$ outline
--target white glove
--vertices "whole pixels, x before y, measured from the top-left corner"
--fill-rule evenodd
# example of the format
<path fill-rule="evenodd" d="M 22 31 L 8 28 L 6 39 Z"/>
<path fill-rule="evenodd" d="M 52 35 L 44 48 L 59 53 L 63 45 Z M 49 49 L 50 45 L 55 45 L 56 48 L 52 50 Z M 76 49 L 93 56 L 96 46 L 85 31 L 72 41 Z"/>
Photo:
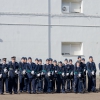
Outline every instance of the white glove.
<path fill-rule="evenodd" d="M 43 71 L 42 73 L 41 71 L 41 75 L 44 75 Z"/>
<path fill-rule="evenodd" d="M 2 74 L 0 74 L 0 78 L 2 78 Z"/>
<path fill-rule="evenodd" d="M 18 74 L 18 70 L 15 70 L 15 73 Z"/>
<path fill-rule="evenodd" d="M 38 73 L 37 76 L 40 77 L 40 73 Z"/>
<path fill-rule="evenodd" d="M 55 70 L 55 73 L 57 73 L 57 70 Z"/>
<path fill-rule="evenodd" d="M 71 72 L 71 75 L 73 75 L 73 72 Z"/>
<path fill-rule="evenodd" d="M 48 76 L 50 76 L 50 72 L 48 72 Z"/>
<path fill-rule="evenodd" d="M 22 74 L 23 73 L 24 76 L 26 74 L 26 70 L 23 70 Z"/>
<path fill-rule="evenodd" d="M 34 71 L 31 71 L 31 74 L 34 75 Z"/>
<path fill-rule="evenodd" d="M 66 73 L 66 76 L 69 76 L 69 73 Z"/>
<path fill-rule="evenodd" d="M 54 75 L 54 72 L 52 72 L 52 75 Z"/>
<path fill-rule="evenodd" d="M 8 71 L 5 67 L 4 72 L 5 73 L 9 72 Z"/>
<path fill-rule="evenodd" d="M 84 73 L 86 71 L 84 68 Z"/>
<path fill-rule="evenodd" d="M 96 72 L 92 71 L 92 75 L 96 74 L 94 73 Z"/>
<path fill-rule="evenodd" d="M 78 76 L 81 77 L 81 73 L 79 73 Z"/>
<path fill-rule="evenodd" d="M 64 77 L 65 76 L 63 71 L 62 76 Z"/>

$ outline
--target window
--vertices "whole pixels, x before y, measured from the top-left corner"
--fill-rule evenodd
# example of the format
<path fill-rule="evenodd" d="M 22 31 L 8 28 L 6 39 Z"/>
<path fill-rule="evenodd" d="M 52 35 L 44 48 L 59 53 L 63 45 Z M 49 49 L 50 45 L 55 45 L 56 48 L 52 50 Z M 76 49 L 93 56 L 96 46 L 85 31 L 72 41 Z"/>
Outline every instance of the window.
<path fill-rule="evenodd" d="M 62 42 L 62 55 L 83 55 L 83 43 L 81 42 Z"/>
<path fill-rule="evenodd" d="M 62 0 L 62 12 L 65 13 L 82 13 L 83 12 L 82 9 L 83 1 L 81 0 Z"/>

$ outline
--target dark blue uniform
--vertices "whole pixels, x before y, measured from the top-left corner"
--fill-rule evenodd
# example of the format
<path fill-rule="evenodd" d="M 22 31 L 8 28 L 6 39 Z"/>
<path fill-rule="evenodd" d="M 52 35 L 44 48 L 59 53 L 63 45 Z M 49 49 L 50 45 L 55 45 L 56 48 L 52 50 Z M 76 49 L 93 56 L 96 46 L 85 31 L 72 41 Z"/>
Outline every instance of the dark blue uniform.
<path fill-rule="evenodd" d="M 65 93 L 65 76 L 62 76 L 62 73 L 66 74 L 65 73 L 65 67 L 64 66 L 60 67 L 58 65 L 57 70 L 58 73 L 57 78 L 57 93 L 61 93 L 59 92 Z M 62 85 L 62 89 L 61 87 Z"/>
<path fill-rule="evenodd" d="M 58 84 L 57 76 L 58 72 L 57 71 L 58 65 L 54 66 L 54 73 L 53 80 L 53 84 L 54 90 L 56 88 L 57 90 L 57 82 Z M 56 82 L 56 87 L 55 85 Z"/>
<path fill-rule="evenodd" d="M 92 91 L 93 92 L 97 91 L 96 90 L 96 67 L 94 62 L 89 63 L 91 62 L 87 62 L 86 66 L 87 64 L 87 68 L 88 82 L 88 92 Z M 92 71 L 94 71 L 94 75 L 92 75 Z"/>
<path fill-rule="evenodd" d="M 4 90 L 3 92 L 3 77 L 1 77 L 0 80 L 0 94 L 3 94 Z M 2 76 L 3 72 L 2 65 L 0 63 L 0 73 Z"/>
<path fill-rule="evenodd" d="M 6 88 L 6 93 L 8 93 L 9 92 L 8 87 L 8 71 L 9 69 L 7 64 L 2 64 L 3 74 L 3 93 L 4 91 L 4 83 Z M 6 68 L 7 71 L 6 72 L 4 71 Z"/>
<path fill-rule="evenodd" d="M 36 67 L 34 63 L 28 63 L 26 68 L 27 72 L 28 80 L 28 92 L 31 93 L 31 86 L 32 84 L 32 89 L 33 93 L 36 93 Z M 32 71 L 34 71 L 34 75 L 31 74 Z"/>
<path fill-rule="evenodd" d="M 74 80 L 74 65 L 73 64 L 69 64 L 69 65 L 71 68 L 71 73 L 73 73 L 73 74 L 70 74 L 71 86 L 71 90 L 73 90 L 73 84 Z"/>
<path fill-rule="evenodd" d="M 20 92 L 24 91 L 22 92 L 26 92 L 27 90 L 27 80 L 28 82 L 27 77 L 27 72 L 24 76 L 23 73 L 24 69 L 26 72 L 26 68 L 27 64 L 20 62 L 19 63 L 19 86 L 20 90 L 19 88 Z"/>
<path fill-rule="evenodd" d="M 50 93 L 53 91 L 52 89 L 52 85 L 53 81 L 52 83 L 53 79 L 53 74 L 52 76 L 53 70 L 54 72 L 53 66 L 47 65 L 45 63 L 44 67 L 45 73 L 45 82 L 44 91 Z M 48 76 L 48 74 L 50 71 L 50 76 Z"/>
<path fill-rule="evenodd" d="M 17 62 L 11 63 L 13 62 L 9 62 L 9 66 L 8 64 L 9 68 L 9 76 L 8 74 L 9 80 L 8 82 L 9 92 L 12 93 L 12 88 L 15 94 L 16 92 L 17 94 L 18 84 L 18 74 L 15 73 L 16 70 L 18 70 L 18 66 L 19 67 Z"/>
<path fill-rule="evenodd" d="M 65 71 L 66 75 L 67 87 L 67 92 L 71 92 L 70 91 L 71 87 L 70 89 L 71 81 L 71 73 L 73 72 L 72 67 L 72 66 L 68 64 L 66 65 L 65 66 Z M 68 75 L 67 76 L 67 74 L 68 74 Z"/>
<path fill-rule="evenodd" d="M 36 78 L 37 76 L 36 83 L 36 88 L 37 92 L 42 92 L 42 84 L 43 86 L 41 75 L 42 69 L 42 65 L 37 65 L 39 64 L 36 65 L 35 63 L 36 71 Z M 41 74 L 40 75 L 40 76 L 37 75 Z"/>
<path fill-rule="evenodd" d="M 83 93 L 83 86 L 82 73 L 83 72 L 82 67 L 76 67 L 75 65 L 74 72 L 74 91 L 75 93 L 80 92 L 78 93 Z M 81 74 L 80 78 L 79 75 L 79 74 Z"/>
<path fill-rule="evenodd" d="M 86 64 L 83 64 L 83 69 L 82 67 L 83 71 L 83 80 L 84 88 L 86 91 L 86 71 L 87 69 Z"/>

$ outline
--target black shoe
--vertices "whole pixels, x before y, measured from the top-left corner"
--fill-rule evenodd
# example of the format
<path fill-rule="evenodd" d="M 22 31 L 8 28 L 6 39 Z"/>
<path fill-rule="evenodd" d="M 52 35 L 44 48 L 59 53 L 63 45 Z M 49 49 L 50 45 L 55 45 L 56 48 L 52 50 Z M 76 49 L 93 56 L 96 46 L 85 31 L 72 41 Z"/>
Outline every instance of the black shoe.
<path fill-rule="evenodd" d="M 9 93 L 9 91 L 6 91 L 6 93 Z"/>
<path fill-rule="evenodd" d="M 3 93 L 0 93 L 0 95 L 3 95 Z"/>
<path fill-rule="evenodd" d="M 14 94 L 18 94 L 18 92 L 14 92 Z"/>
<path fill-rule="evenodd" d="M 9 94 L 12 94 L 12 92 L 9 92 Z"/>
<path fill-rule="evenodd" d="M 27 92 L 30 94 L 31 94 L 31 92 Z"/>
<path fill-rule="evenodd" d="M 33 92 L 31 93 L 36 94 L 36 92 Z"/>

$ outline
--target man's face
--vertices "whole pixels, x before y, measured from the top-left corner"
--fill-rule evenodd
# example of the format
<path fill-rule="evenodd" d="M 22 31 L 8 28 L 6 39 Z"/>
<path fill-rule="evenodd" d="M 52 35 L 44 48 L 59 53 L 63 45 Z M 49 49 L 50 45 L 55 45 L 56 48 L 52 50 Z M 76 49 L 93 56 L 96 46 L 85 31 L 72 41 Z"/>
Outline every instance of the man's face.
<path fill-rule="evenodd" d="M 53 62 L 53 65 L 56 66 L 57 64 L 57 62 Z"/>
<path fill-rule="evenodd" d="M 64 63 L 67 64 L 69 62 L 65 60 Z"/>
<path fill-rule="evenodd" d="M 52 61 L 49 61 L 49 64 L 52 64 Z"/>
<path fill-rule="evenodd" d="M 27 63 L 27 60 L 25 58 L 24 62 Z"/>
<path fill-rule="evenodd" d="M 93 60 L 93 58 L 90 58 L 89 61 L 92 62 Z"/>
<path fill-rule="evenodd" d="M 2 63 L 5 64 L 6 64 L 6 61 L 3 60 Z"/>
<path fill-rule="evenodd" d="M 62 64 L 61 63 L 58 64 L 60 68 L 61 66 L 62 68 Z"/>
<path fill-rule="evenodd" d="M 15 63 L 15 59 L 12 59 L 12 63 Z"/>
<path fill-rule="evenodd" d="M 80 58 L 77 60 L 81 61 L 81 58 Z"/>
<path fill-rule="evenodd" d="M 23 64 L 25 60 L 23 59 L 21 59 L 21 61 Z"/>
<path fill-rule="evenodd" d="M 46 61 L 46 64 L 49 64 L 49 61 Z"/>
<path fill-rule="evenodd" d="M 35 64 L 38 64 L 38 60 L 35 60 Z"/>
<path fill-rule="evenodd" d="M 77 67 L 81 66 L 80 65 L 80 63 L 77 63 Z"/>
<path fill-rule="evenodd" d="M 83 59 L 82 62 L 83 63 L 85 64 L 85 61 Z"/>
<path fill-rule="evenodd" d="M 28 62 L 31 63 L 32 63 L 32 59 L 28 59 Z"/>
<path fill-rule="evenodd" d="M 72 61 L 70 61 L 69 64 L 72 64 Z"/>
<path fill-rule="evenodd" d="M 42 61 L 39 61 L 39 65 L 42 65 Z"/>

